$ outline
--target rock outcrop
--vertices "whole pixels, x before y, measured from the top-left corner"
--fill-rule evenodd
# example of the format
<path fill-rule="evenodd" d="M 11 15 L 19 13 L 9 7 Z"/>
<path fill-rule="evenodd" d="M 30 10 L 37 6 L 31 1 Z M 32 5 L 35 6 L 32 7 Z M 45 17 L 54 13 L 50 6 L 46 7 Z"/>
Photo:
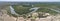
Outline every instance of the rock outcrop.
<path fill-rule="evenodd" d="M 0 17 L 0 21 L 17 21 L 14 19 L 17 19 L 8 15 L 6 10 L 1 10 L 0 15 L 1 13 Z"/>
<path fill-rule="evenodd" d="M 16 17 L 10 16 L 8 15 L 6 10 L 1 10 L 0 13 L 0 21 L 31 21 L 31 18 L 27 18 L 27 20 L 25 17 L 25 19 L 22 17 L 14 18 Z M 55 15 L 55 16 L 48 14 L 50 13 L 44 13 L 46 14 L 43 13 L 41 14 L 44 14 L 45 17 L 47 15 L 49 16 L 42 18 L 38 18 L 40 17 L 35 18 L 35 21 L 60 21 L 60 15 Z M 36 15 L 37 17 L 39 13 L 36 12 L 31 14 L 35 16 Z"/>

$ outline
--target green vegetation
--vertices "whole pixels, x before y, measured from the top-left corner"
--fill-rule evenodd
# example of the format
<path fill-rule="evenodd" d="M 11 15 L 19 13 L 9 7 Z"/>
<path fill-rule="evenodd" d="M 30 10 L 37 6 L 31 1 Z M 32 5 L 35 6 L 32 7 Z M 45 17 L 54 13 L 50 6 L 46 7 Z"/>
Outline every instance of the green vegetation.
<path fill-rule="evenodd" d="M 34 7 L 41 7 L 36 12 L 45 12 L 45 13 L 50 13 L 50 14 L 56 15 L 57 13 L 56 11 L 54 11 L 47 8 L 53 8 L 54 10 L 55 8 L 60 8 L 60 6 L 56 4 L 42 4 L 42 3 L 41 4 L 34 4 Z M 32 12 L 29 9 L 33 7 L 31 5 L 15 5 L 13 7 L 14 8 L 16 13 L 18 13 L 19 15 L 23 15 L 25 17 L 25 15 L 27 15 L 27 13 Z M 18 17 L 16 15 L 13 15 L 14 17 Z M 26 14 L 24 15 L 24 14 Z"/>
<path fill-rule="evenodd" d="M 38 12 L 43 12 L 52 14 L 56 14 L 58 13 L 47 8 L 41 8 L 36 11 Z"/>
<path fill-rule="evenodd" d="M 47 8 L 56 8 L 56 4 L 35 4 L 34 7 L 42 7 L 36 11 L 39 12 L 44 12 L 52 14 L 55 14 L 58 13 Z M 33 8 L 26 5 L 25 4 L 25 8 L 23 4 L 21 8 L 18 4 L 18 6 L 16 5 L 12 7 L 15 9 L 16 13 L 18 13 L 20 15 L 26 14 L 32 11 L 29 11 L 30 8 Z"/>
<path fill-rule="evenodd" d="M 32 7 L 24 7 L 14 6 L 13 8 L 15 9 L 16 13 L 17 13 L 21 15 L 26 14 L 30 12 L 29 9 Z"/>
<path fill-rule="evenodd" d="M 55 15 L 59 12 L 57 12 L 49 9 L 47 8 L 51 8 L 55 9 L 60 8 L 60 5 L 56 4 L 47 4 L 42 3 L 38 4 L 35 4 L 34 7 L 40 7 L 40 10 L 39 8 L 37 12 L 44 12 L 49 13 Z"/>

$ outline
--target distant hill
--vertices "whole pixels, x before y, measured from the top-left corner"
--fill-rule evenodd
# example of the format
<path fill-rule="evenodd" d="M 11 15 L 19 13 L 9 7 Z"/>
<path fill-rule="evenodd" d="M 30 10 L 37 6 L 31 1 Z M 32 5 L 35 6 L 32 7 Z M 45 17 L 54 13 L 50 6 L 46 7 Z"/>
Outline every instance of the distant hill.
<path fill-rule="evenodd" d="M 0 5 L 14 5 L 25 4 L 56 4 L 60 5 L 60 2 L 0 2 Z"/>

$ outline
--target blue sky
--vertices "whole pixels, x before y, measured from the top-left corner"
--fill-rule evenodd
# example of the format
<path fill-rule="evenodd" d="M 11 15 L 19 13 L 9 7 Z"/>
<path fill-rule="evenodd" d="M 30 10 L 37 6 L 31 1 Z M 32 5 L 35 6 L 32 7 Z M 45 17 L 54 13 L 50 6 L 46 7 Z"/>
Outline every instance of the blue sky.
<path fill-rule="evenodd" d="M 20 2 L 60 2 L 60 0 L 0 0 L 1 1 L 8 1 L 15 2 L 13 1 Z"/>

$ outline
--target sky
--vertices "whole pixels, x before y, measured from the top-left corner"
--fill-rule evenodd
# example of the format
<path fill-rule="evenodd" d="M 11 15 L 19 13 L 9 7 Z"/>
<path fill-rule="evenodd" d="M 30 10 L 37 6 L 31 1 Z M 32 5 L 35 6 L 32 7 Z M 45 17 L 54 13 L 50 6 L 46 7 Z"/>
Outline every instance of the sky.
<path fill-rule="evenodd" d="M 60 2 L 60 0 L 0 0 L 0 1 L 4 1 L 15 2 Z"/>

